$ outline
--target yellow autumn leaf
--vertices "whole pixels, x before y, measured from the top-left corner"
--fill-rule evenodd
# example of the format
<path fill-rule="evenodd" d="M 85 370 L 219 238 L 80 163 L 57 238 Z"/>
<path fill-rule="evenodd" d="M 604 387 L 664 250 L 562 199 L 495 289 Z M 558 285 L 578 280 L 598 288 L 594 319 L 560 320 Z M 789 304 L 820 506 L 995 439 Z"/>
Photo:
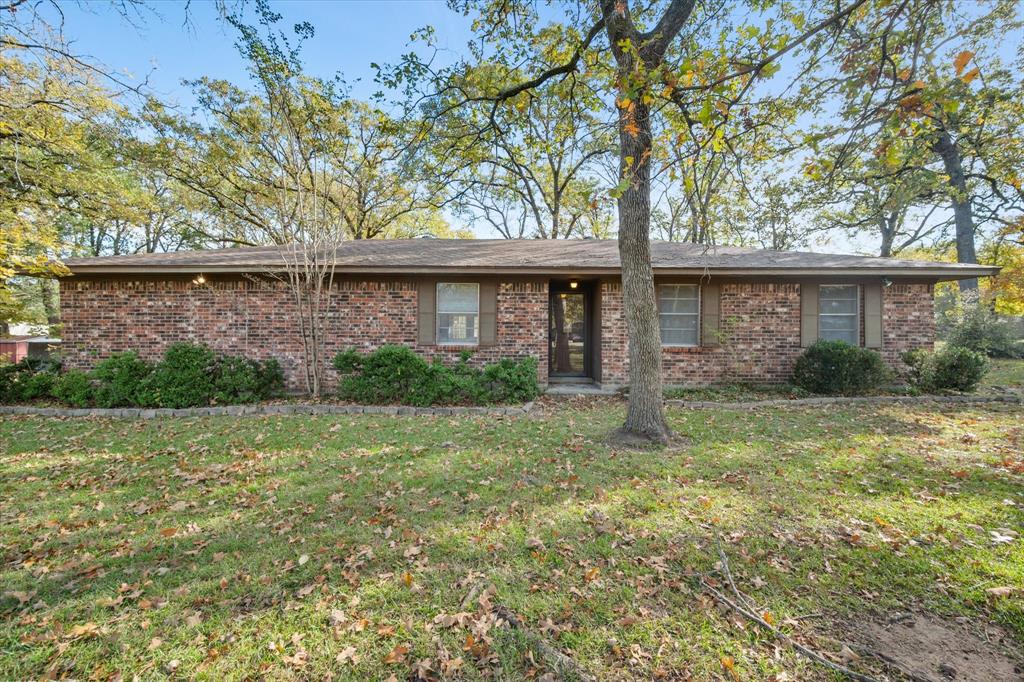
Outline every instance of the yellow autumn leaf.
<path fill-rule="evenodd" d="M 961 80 L 966 84 L 968 84 L 976 77 L 980 74 L 980 70 L 976 67 L 961 76 Z"/>
<path fill-rule="evenodd" d="M 973 57 L 974 53 L 971 51 L 965 50 L 958 54 L 954 61 L 954 65 L 958 76 L 963 72 L 963 70 Z"/>

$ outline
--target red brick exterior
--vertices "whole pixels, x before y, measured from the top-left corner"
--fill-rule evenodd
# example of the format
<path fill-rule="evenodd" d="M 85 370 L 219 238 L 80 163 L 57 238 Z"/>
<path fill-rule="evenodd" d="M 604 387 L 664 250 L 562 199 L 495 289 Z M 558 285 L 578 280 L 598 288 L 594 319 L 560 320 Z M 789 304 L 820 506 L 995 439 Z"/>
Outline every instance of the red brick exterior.
<path fill-rule="evenodd" d="M 905 369 L 900 356 L 907 351 L 920 348 L 934 349 L 935 336 L 934 289 L 932 284 L 894 284 L 883 289 L 882 331 L 883 337 L 882 356 L 891 366 L 898 370 Z"/>
<path fill-rule="evenodd" d="M 157 359 L 169 344 L 178 341 L 204 342 L 218 351 L 254 358 L 276 357 L 284 367 L 289 388 L 302 389 L 302 345 L 298 333 L 294 304 L 288 289 L 279 283 L 244 279 L 214 281 L 200 287 L 186 280 L 68 280 L 61 282 L 61 303 L 64 326 L 63 351 L 68 367 L 87 368 L 116 351 L 132 349 L 149 359 Z M 720 322 L 725 342 L 719 347 L 663 348 L 663 369 L 665 385 L 699 385 L 740 381 L 767 383 L 786 381 L 800 352 L 800 284 L 791 282 L 722 283 L 720 289 Z M 438 356 L 452 363 L 464 348 L 421 345 L 417 342 L 417 284 L 414 279 L 337 282 L 326 313 L 326 348 L 328 358 L 344 348 L 373 349 L 387 343 L 407 345 L 428 358 Z M 475 349 L 473 363 L 489 363 L 503 357 L 535 356 L 539 361 L 538 380 L 548 383 L 548 284 L 543 281 L 501 281 L 497 295 L 497 343 Z M 931 284 L 894 284 L 883 289 L 883 358 L 897 369 L 904 350 L 932 346 L 935 334 Z M 609 386 L 628 382 L 627 338 L 620 282 L 600 282 L 600 334 L 601 382 Z"/>
<path fill-rule="evenodd" d="M 116 351 L 135 350 L 148 359 L 158 359 L 169 344 L 180 341 L 201 342 L 218 351 L 258 359 L 275 357 L 282 363 L 289 389 L 302 389 L 302 346 L 293 299 L 287 287 L 277 282 L 240 279 L 195 285 L 188 281 L 66 280 L 61 283 L 61 304 L 64 329 L 62 349 L 67 367 L 87 368 Z M 417 344 L 417 288 L 415 280 L 390 281 L 343 281 L 335 284 L 326 313 L 326 357 L 351 346 L 366 351 L 388 343 L 410 346 L 427 358 L 437 356 L 454 363 L 464 348 Z M 481 365 L 505 357 L 535 356 L 539 360 L 538 379 L 547 383 L 547 287 L 544 282 L 501 282 L 497 294 L 497 343 L 474 349 L 473 362 Z"/>
<path fill-rule="evenodd" d="M 720 291 L 720 327 L 723 337 L 721 346 L 667 347 L 662 349 L 663 382 L 667 385 L 694 386 L 732 382 L 777 383 L 789 380 L 797 356 L 802 352 L 800 333 L 800 285 L 796 283 L 722 283 Z M 905 350 L 922 347 L 931 348 L 934 342 L 934 322 L 932 286 L 927 284 L 895 284 L 883 289 L 883 358 L 897 370 L 902 368 L 900 357 Z M 602 355 L 602 384 L 628 384 L 628 358 L 621 284 L 605 281 L 601 289 Z"/>

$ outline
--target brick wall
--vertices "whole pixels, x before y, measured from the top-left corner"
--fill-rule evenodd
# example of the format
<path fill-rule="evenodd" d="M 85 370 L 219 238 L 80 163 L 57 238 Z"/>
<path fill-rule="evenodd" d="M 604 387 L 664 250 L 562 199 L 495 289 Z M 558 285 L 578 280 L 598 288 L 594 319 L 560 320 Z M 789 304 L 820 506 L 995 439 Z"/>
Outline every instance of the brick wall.
<path fill-rule="evenodd" d="M 276 357 L 283 365 L 289 389 L 302 388 L 302 347 L 294 302 L 287 288 L 276 281 L 215 280 L 199 287 L 188 281 L 68 280 L 61 282 L 61 305 L 64 327 L 62 348 L 67 366 L 87 368 L 116 351 L 132 349 L 149 359 L 158 359 L 169 344 L 179 341 L 202 342 L 219 351 L 258 359 Z M 463 347 L 420 346 L 417 342 L 417 289 L 415 280 L 389 281 L 343 281 L 335 283 L 325 314 L 327 358 L 348 347 L 369 351 L 386 343 L 407 345 L 428 358 L 439 355 L 450 363 L 457 359 Z M 547 286 L 542 282 L 501 282 L 497 295 L 497 344 L 476 349 L 473 363 L 487 363 L 502 357 L 537 356 L 539 381 L 547 382 Z"/>
<path fill-rule="evenodd" d="M 933 349 L 935 337 L 934 288 L 932 284 L 894 284 L 883 288 L 883 321 L 882 330 L 883 340 L 882 355 L 891 366 L 899 370 L 905 367 L 900 358 L 905 351 L 920 348 Z"/>
<path fill-rule="evenodd" d="M 61 304 L 64 323 L 63 351 L 68 366 L 86 368 L 115 351 L 133 349 L 149 359 L 158 359 L 168 344 L 178 341 L 205 342 L 217 351 L 255 358 L 277 357 L 284 368 L 290 389 L 302 388 L 302 349 L 293 302 L 287 288 L 276 282 L 242 280 L 214 281 L 200 288 L 187 281 L 67 280 L 61 283 Z M 730 340 L 721 347 L 663 348 L 663 376 L 667 385 L 694 385 L 740 381 L 766 383 L 786 381 L 800 352 L 800 286 L 795 283 L 723 283 L 721 289 L 721 323 Z M 351 346 L 367 351 L 389 342 L 409 346 L 428 358 L 439 355 L 447 362 L 455 362 L 463 347 L 420 346 L 417 342 L 417 286 L 413 280 L 345 281 L 335 284 L 326 314 L 326 356 Z M 477 349 L 473 361 L 480 364 L 504 357 L 536 356 L 540 382 L 547 383 L 548 286 L 542 281 L 508 281 L 498 285 L 496 345 Z M 932 285 L 896 284 L 883 289 L 883 357 L 896 368 L 903 351 L 934 344 Z M 601 335 L 602 383 L 615 385 L 628 382 L 628 358 L 621 283 L 601 283 Z"/>
<path fill-rule="evenodd" d="M 800 285 L 796 283 L 725 283 L 720 288 L 720 327 L 727 335 L 727 341 L 718 347 L 662 348 L 663 379 L 666 385 L 698 385 L 729 382 L 778 383 L 788 380 L 797 356 L 802 352 L 800 341 Z M 895 284 L 883 289 L 883 358 L 894 368 L 901 369 L 900 355 L 910 348 L 931 347 L 934 341 L 934 327 L 932 287 L 926 284 Z M 621 284 L 605 282 L 602 286 L 602 382 L 606 384 L 623 384 L 628 382 L 628 359 Z"/>

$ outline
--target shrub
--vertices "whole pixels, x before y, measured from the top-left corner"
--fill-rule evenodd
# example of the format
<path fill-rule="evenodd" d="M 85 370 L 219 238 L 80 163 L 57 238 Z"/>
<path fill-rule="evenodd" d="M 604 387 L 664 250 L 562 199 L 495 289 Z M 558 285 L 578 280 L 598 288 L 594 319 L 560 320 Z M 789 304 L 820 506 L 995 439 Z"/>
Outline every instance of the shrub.
<path fill-rule="evenodd" d="M 141 359 L 133 350 L 114 354 L 98 363 L 91 373 L 92 378 L 96 380 L 94 392 L 94 401 L 97 406 L 103 408 L 128 407 L 154 404 L 148 397 L 148 385 L 153 370 L 150 364 Z"/>
<path fill-rule="evenodd" d="M 285 381 L 283 370 L 279 362 L 276 358 L 271 358 L 258 363 L 257 372 L 258 394 L 261 399 L 268 399 L 278 397 L 284 393 Z"/>
<path fill-rule="evenodd" d="M 87 407 L 91 403 L 94 390 L 89 375 L 81 370 L 70 370 L 56 377 L 52 389 L 52 397 L 61 402 L 79 408 Z"/>
<path fill-rule="evenodd" d="M 334 359 L 334 366 L 342 375 L 339 385 L 339 395 L 346 399 L 365 404 L 405 404 L 417 406 L 448 404 L 474 404 L 531 400 L 537 395 L 536 358 L 526 358 L 519 360 L 505 359 L 480 369 L 469 365 L 470 352 L 464 352 L 457 363 L 448 367 L 438 357 L 429 363 L 406 346 L 386 345 L 364 356 L 352 349 L 339 353 Z"/>
<path fill-rule="evenodd" d="M 156 366 L 146 383 L 143 403 L 164 408 L 176 408 L 197 407 L 209 405 L 214 396 L 217 364 L 217 355 L 205 345 L 182 342 L 169 345 L 163 358 Z"/>
<path fill-rule="evenodd" d="M 260 362 L 232 356 L 218 357 L 207 346 L 179 343 L 169 347 L 162 361 L 154 366 L 141 359 L 134 351 L 116 353 L 98 363 L 90 373 L 74 370 L 60 375 L 59 364 L 48 360 L 26 359 L 14 365 L 0 363 L 0 402 L 18 402 L 52 397 L 61 402 L 77 407 L 85 407 L 92 403 L 103 408 L 130 407 L 191 407 L 208 405 L 213 400 L 222 404 L 236 404 L 276 397 L 284 390 L 284 374 L 276 358 Z"/>
<path fill-rule="evenodd" d="M 51 398 L 55 378 L 58 376 L 56 372 L 44 370 L 44 371 L 31 372 L 26 375 L 20 385 L 20 391 L 19 400 L 23 400 L 27 401 L 45 399 Z"/>
<path fill-rule="evenodd" d="M 241 357 L 232 356 L 222 358 L 216 363 L 213 381 L 213 400 L 220 404 L 250 403 L 258 401 L 260 397 L 259 363 Z"/>
<path fill-rule="evenodd" d="M 220 404 L 229 404 L 250 403 L 265 399 L 276 397 L 283 392 L 284 380 L 283 372 L 277 359 L 272 359 L 261 362 L 235 356 L 226 356 L 218 360 L 215 367 L 213 385 L 213 399 Z"/>
<path fill-rule="evenodd" d="M 877 389 L 891 378 L 891 374 L 878 353 L 839 341 L 818 341 L 804 352 L 797 360 L 792 381 L 799 387 L 816 394 L 837 394 L 850 395 L 863 394 Z"/>
<path fill-rule="evenodd" d="M 533 357 L 527 357 L 520 360 L 503 359 L 496 363 L 483 367 L 483 377 L 493 402 L 526 402 L 534 399 L 538 395 L 537 374 L 537 360 Z"/>
<path fill-rule="evenodd" d="M 948 310 L 939 317 L 937 325 L 938 337 L 943 340 L 950 346 L 966 348 L 992 357 L 1003 358 L 1024 358 L 1024 344 L 1017 329 L 1008 317 L 997 314 L 986 302 L 969 300 Z"/>
<path fill-rule="evenodd" d="M 362 356 L 352 349 L 338 354 L 334 361 L 335 368 L 344 375 L 340 383 L 339 393 L 344 398 L 369 404 L 381 404 L 403 402 L 423 405 L 425 396 L 418 395 L 424 389 L 422 385 L 430 373 L 430 365 L 422 358 L 407 347 L 392 345 L 385 345 L 368 355 Z"/>
<path fill-rule="evenodd" d="M 51 389 L 60 367 L 59 363 L 49 359 L 31 358 L 27 357 L 15 364 L 7 363 L 0 365 L 0 402 L 9 403 L 51 398 Z"/>
<path fill-rule="evenodd" d="M 972 349 L 953 346 L 948 346 L 937 352 L 933 352 L 922 349 L 907 352 L 903 356 L 903 360 L 910 368 L 910 383 L 924 392 L 954 391 L 967 392 L 974 391 L 988 370 L 988 361 L 983 354 Z"/>

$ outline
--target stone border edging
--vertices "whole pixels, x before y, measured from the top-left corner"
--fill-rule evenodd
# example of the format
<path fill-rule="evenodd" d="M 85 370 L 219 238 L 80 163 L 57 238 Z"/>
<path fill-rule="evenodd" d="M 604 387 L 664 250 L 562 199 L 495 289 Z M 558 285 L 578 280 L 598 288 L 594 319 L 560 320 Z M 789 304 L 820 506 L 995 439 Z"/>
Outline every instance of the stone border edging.
<path fill-rule="evenodd" d="M 754 409 L 762 407 L 811 406 L 846 404 L 885 404 L 889 403 L 904 404 L 939 403 L 995 403 L 1024 404 L 1024 394 L 973 396 L 966 395 L 884 396 L 845 397 L 841 396 L 794 399 L 774 399 L 744 402 L 688 401 L 680 399 L 665 400 L 666 406 L 696 409 Z"/>
<path fill-rule="evenodd" d="M 45 408 L 30 406 L 0 406 L 0 415 L 25 415 L 67 417 L 108 417 L 149 419 L 165 417 L 234 416 L 285 415 L 335 415 L 368 414 L 412 416 L 527 416 L 533 410 L 533 401 L 520 406 L 484 407 L 428 407 L 295 404 L 269 405 L 244 405 L 173 409 L 163 408 Z"/>

